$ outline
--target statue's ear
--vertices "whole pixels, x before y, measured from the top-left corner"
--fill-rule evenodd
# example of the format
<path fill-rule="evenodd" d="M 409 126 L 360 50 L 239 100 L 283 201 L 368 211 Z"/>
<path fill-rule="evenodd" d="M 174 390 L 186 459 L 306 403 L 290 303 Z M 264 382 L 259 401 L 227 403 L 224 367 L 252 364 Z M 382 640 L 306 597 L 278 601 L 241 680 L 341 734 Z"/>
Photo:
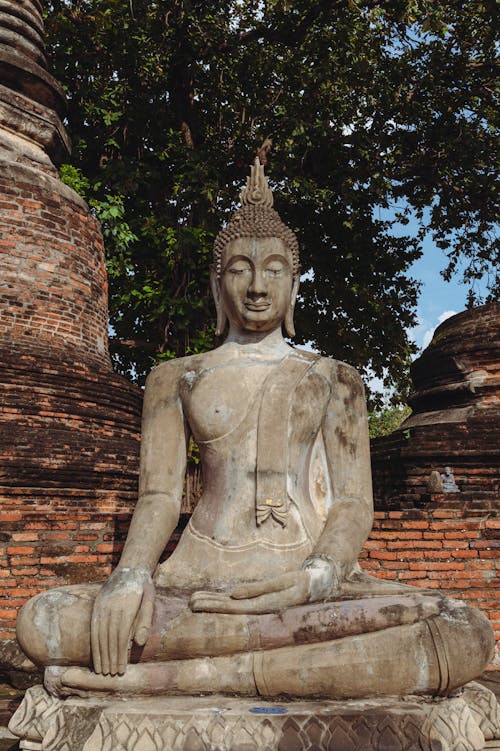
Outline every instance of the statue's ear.
<path fill-rule="evenodd" d="M 287 335 L 291 338 L 295 336 L 294 317 L 294 312 L 298 291 L 300 280 L 300 274 L 296 274 L 296 276 L 294 277 L 289 306 L 286 313 L 284 324 Z"/>
<path fill-rule="evenodd" d="M 223 305 L 220 284 L 220 279 L 215 268 L 213 266 L 210 271 L 210 285 L 216 308 L 217 317 L 216 330 L 216 336 L 220 336 L 223 334 L 227 321 L 227 317 Z"/>

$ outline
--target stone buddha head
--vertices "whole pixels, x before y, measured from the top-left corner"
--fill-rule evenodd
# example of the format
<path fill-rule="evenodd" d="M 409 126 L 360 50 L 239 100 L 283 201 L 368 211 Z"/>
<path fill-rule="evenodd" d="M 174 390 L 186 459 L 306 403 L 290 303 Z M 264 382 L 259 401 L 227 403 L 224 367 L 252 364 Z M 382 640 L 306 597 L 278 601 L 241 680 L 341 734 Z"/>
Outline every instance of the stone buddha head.
<path fill-rule="evenodd" d="M 247 180 L 247 184 L 241 195 L 241 207 L 216 237 L 211 272 L 211 286 L 217 310 L 217 335 L 221 335 L 228 319 L 239 331 L 266 332 L 284 324 L 287 335 L 294 336 L 293 314 L 297 295 L 300 273 L 297 237 L 282 221 L 273 207 L 273 198 L 264 170 L 257 157 Z"/>

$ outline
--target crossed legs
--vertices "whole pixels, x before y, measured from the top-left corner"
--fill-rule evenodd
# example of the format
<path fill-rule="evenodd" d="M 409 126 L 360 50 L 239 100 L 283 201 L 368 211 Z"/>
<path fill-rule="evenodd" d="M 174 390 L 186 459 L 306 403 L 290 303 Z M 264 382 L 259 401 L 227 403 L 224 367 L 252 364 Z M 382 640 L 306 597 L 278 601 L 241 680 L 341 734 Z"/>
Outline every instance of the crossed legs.
<path fill-rule="evenodd" d="M 211 613 L 192 613 L 188 606 L 189 593 L 158 592 L 151 637 L 143 648 L 132 647 L 129 667 L 124 675 L 97 675 L 90 668 L 90 620 L 94 598 L 99 590 L 99 584 L 65 587 L 39 595 L 25 605 L 18 618 L 18 639 L 25 653 L 38 664 L 49 667 L 46 682 L 49 689 L 57 693 L 107 692 L 129 694 L 174 694 L 227 693 L 244 695 L 351 698 L 400 694 L 445 694 L 478 676 L 490 660 L 493 646 L 492 631 L 487 619 L 478 611 L 458 601 L 418 594 L 418 590 L 410 597 L 379 597 L 335 603 L 317 603 L 290 609 L 287 613 L 246 616 Z"/>

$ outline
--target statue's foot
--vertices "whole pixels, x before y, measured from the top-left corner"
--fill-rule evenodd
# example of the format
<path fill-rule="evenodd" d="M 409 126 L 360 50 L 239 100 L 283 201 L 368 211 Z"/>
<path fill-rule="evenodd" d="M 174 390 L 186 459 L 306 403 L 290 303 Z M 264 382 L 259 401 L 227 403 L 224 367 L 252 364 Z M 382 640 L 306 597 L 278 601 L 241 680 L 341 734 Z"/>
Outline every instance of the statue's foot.
<path fill-rule="evenodd" d="M 151 662 L 128 665 L 124 675 L 108 675 L 98 674 L 89 669 L 78 667 L 63 668 L 60 673 L 54 675 L 51 692 L 58 696 L 104 694 L 146 696 L 166 694 L 173 695 L 192 695 L 210 693 L 228 693 L 242 695 L 256 695 L 257 691 L 253 676 L 253 654 L 243 654 L 229 657 L 205 658 L 164 662 Z"/>
<path fill-rule="evenodd" d="M 74 695 L 81 696 L 85 696 L 86 692 L 74 687 L 67 686 L 63 683 L 62 678 L 69 668 L 61 666 L 50 666 L 45 669 L 44 678 L 44 687 L 51 696 L 58 698 L 66 698 Z"/>

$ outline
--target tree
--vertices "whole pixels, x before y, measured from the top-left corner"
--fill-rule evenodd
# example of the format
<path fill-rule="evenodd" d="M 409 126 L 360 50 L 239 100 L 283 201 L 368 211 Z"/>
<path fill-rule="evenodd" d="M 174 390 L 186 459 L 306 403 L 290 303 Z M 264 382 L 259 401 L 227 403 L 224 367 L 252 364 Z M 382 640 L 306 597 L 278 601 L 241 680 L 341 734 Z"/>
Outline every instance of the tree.
<path fill-rule="evenodd" d="M 370 438 L 375 438 L 385 436 L 390 434 L 399 428 L 407 418 L 411 415 L 412 411 L 408 405 L 402 405 L 404 406 L 385 407 L 379 410 L 369 413 L 368 420 Z"/>
<path fill-rule="evenodd" d="M 475 303 L 473 280 L 489 275 L 492 296 L 498 294 L 498 246 L 491 238 L 495 222 L 494 125 L 494 2 L 454 2 L 330 0 L 216 0 L 51 0 L 46 9 L 48 54 L 69 98 L 68 126 L 74 142 L 72 167 L 65 167 L 65 179 L 84 192 L 105 226 L 110 282 L 110 320 L 115 334 L 114 358 L 117 369 L 142 380 L 154 357 L 171 357 L 205 349 L 213 343 L 213 316 L 208 297 L 208 268 L 213 237 L 230 213 L 256 150 L 261 147 L 279 213 L 300 236 L 303 278 L 296 343 L 311 342 L 318 351 L 347 361 L 403 389 L 412 347 L 405 329 L 414 323 L 418 284 L 405 273 L 421 252 L 422 239 L 429 231 L 448 254 L 447 276 L 457 272 L 461 263 Z M 419 223 L 418 233 L 400 234 L 412 215 Z"/>

